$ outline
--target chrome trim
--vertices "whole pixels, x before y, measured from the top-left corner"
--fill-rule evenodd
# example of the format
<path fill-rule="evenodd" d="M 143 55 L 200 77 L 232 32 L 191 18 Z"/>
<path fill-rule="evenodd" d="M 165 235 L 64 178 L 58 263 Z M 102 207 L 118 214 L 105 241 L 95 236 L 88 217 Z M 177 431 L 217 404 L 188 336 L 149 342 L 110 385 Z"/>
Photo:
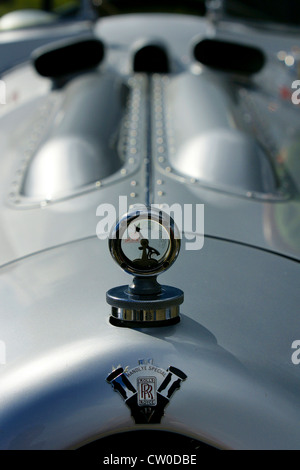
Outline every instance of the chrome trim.
<path fill-rule="evenodd" d="M 133 309 L 125 308 L 112 307 L 112 317 L 113 317 L 119 320 L 134 322 L 151 322 L 169 320 L 173 319 L 179 316 L 179 306 L 173 306 L 163 309 L 155 309 L 155 308 L 147 310 L 137 310 Z"/>
<path fill-rule="evenodd" d="M 176 225 L 172 218 L 170 217 L 160 209 L 148 208 L 141 206 L 141 208 L 137 205 L 135 209 L 123 216 L 112 229 L 109 239 L 109 249 L 112 257 L 123 270 L 130 274 L 144 276 L 150 276 L 157 275 L 167 270 L 175 261 L 179 253 L 181 243 L 180 234 Z M 157 265 L 151 269 L 142 269 L 137 266 L 126 257 L 121 247 L 122 237 L 131 223 L 143 219 L 154 221 L 166 229 L 169 237 L 170 246 L 167 252 Z"/>

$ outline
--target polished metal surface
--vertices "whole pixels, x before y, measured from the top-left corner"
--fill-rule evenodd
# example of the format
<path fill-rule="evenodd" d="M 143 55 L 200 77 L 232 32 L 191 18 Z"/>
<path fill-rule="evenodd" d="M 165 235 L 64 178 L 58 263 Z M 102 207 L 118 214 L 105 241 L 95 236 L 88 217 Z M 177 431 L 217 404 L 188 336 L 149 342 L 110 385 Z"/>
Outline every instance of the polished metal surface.
<path fill-rule="evenodd" d="M 205 19 L 184 15 L 139 14 L 103 18 L 93 26 L 94 34 L 106 44 L 105 60 L 97 70 L 69 80 L 56 90 L 48 79 L 38 76 L 29 63 L 3 74 L 7 90 L 7 105 L 0 105 L 0 343 L 2 354 L 0 361 L 0 449 L 61 449 L 76 448 L 116 433 L 157 429 L 187 436 L 218 448 L 251 449 L 299 449 L 299 396 L 300 368 L 291 361 L 299 323 L 299 180 L 299 108 L 283 97 L 281 83 L 289 87 L 296 71 L 278 62 L 277 53 L 300 45 L 296 35 L 253 28 L 233 22 L 214 26 Z M 121 195 L 127 197 L 126 206 L 147 201 L 150 187 L 152 201 L 160 206 L 205 204 L 204 245 L 199 249 L 188 249 L 187 245 L 202 233 L 192 224 L 183 234 L 180 255 L 172 268 L 162 275 L 162 281 L 185 292 L 179 323 L 149 329 L 137 322 L 130 328 L 117 328 L 109 319 L 112 306 L 116 317 L 145 318 L 145 310 L 159 315 L 161 308 L 153 309 L 153 298 L 146 309 L 136 300 L 135 307 L 107 305 L 106 292 L 118 285 L 128 292 L 128 276 L 112 261 L 103 232 L 97 231 L 102 208 L 115 207 L 116 217 L 130 209 L 119 207 Z M 133 371 L 142 358 L 152 358 L 157 367 L 165 371 L 174 366 L 188 377 L 167 407 L 160 423 L 136 424 L 128 408 L 106 380 L 113 368 Z M 90 129 L 94 136 L 93 149 L 100 161 L 106 151 L 113 160 L 104 164 L 105 177 L 90 184 L 91 168 L 102 172 L 102 167 L 83 164 L 81 151 L 79 157 L 82 174 L 66 178 L 54 155 L 57 178 L 62 176 L 56 197 L 49 200 L 37 181 L 27 189 L 36 192 L 34 197 L 19 193 L 27 170 L 50 140 L 59 135 L 67 145 L 58 149 L 71 167 L 70 136 L 73 128 L 83 143 Z M 268 59 L 265 67 L 251 82 L 210 72 L 195 61 L 192 52 L 194 44 L 205 37 L 232 40 L 263 48 Z M 163 44 L 169 56 L 170 74 L 150 77 L 133 73 L 133 52 L 138 44 L 155 43 Z M 214 167 L 200 174 L 199 160 L 210 164 L 205 144 L 198 159 L 198 130 L 213 132 L 215 127 L 223 130 L 215 141 L 207 137 L 210 148 L 215 148 Z M 229 161 L 234 165 L 237 156 L 230 152 L 233 140 L 241 150 L 236 173 L 224 170 L 220 149 L 223 144 Z M 147 139 L 148 104 L 151 104 L 152 152 L 150 173 Z M 93 122 L 82 98 L 91 94 L 98 99 L 96 104 L 90 99 Z M 113 82 L 130 91 L 114 99 Z M 166 306 L 170 316 L 177 313 L 177 304 Z M 96 106 L 101 103 L 112 106 L 112 114 Z M 40 45 L 42 36 L 29 40 Z M 251 157 L 255 165 L 247 174 Z M 189 165 L 183 161 L 186 155 L 191 159 Z M 22 44 L 22 54 L 30 44 Z M 101 127 L 107 139 L 102 140 Z M 58 197 L 61 188 L 67 192 Z"/>
<path fill-rule="evenodd" d="M 9 195 L 9 203 L 20 208 L 44 207 L 51 204 L 106 187 L 120 180 L 133 175 L 142 164 L 145 147 L 145 92 L 146 81 L 144 76 L 138 75 L 124 83 L 112 76 L 104 77 L 95 73 L 88 73 L 76 79 L 62 91 L 54 89 L 37 108 L 29 133 L 25 138 L 25 147 L 21 154 Z M 104 104 L 112 107 L 109 120 L 106 117 Z M 83 109 L 88 113 L 84 118 L 80 117 Z"/>
<path fill-rule="evenodd" d="M 172 307 L 160 309 L 142 310 L 137 310 L 122 308 L 112 307 L 112 316 L 116 319 L 125 321 L 136 322 L 152 322 L 168 320 L 172 319 L 179 316 L 179 306 L 172 306 Z M 144 327 L 142 323 L 140 323 L 140 327 Z"/>
<path fill-rule="evenodd" d="M 55 116 L 46 141 L 42 143 L 30 162 L 24 180 L 21 194 L 28 197 L 52 199 L 64 195 L 109 176 L 121 168 L 123 162 L 112 144 L 113 136 L 121 121 L 121 84 L 112 77 L 99 77 L 96 73 L 73 82 L 66 90 L 63 103 Z M 110 112 L 106 113 L 109 107 Z"/>
<path fill-rule="evenodd" d="M 59 18 L 57 14 L 51 12 L 43 11 L 35 9 L 26 9 L 28 10 L 14 11 L 6 14 L 1 17 L 0 22 L 0 31 L 12 30 L 29 27 L 36 26 L 45 26 L 45 25 L 57 22 Z"/>
<path fill-rule="evenodd" d="M 127 196 L 129 205 L 145 200 L 145 138 L 145 88 L 142 73 L 132 77 L 132 55 L 133 45 L 143 40 L 143 44 L 153 38 L 153 29 L 170 54 L 172 84 L 188 73 L 195 79 L 201 71 L 191 55 L 191 45 L 207 35 L 207 23 L 204 19 L 177 15 L 151 16 L 130 15 L 121 17 L 105 18 L 100 23 L 96 23 L 94 33 L 107 45 L 106 58 L 100 69 L 102 76 L 113 73 L 125 83 L 132 82 L 132 100 L 127 107 L 123 108 L 124 122 L 120 130 L 120 151 L 125 163 L 121 170 L 108 177 L 76 190 L 69 191 L 61 198 L 50 200 L 46 198 L 24 198 L 19 194 L 29 161 L 36 152 L 36 144 L 45 138 L 52 125 L 52 113 L 59 109 L 63 100 L 64 88 L 59 95 L 51 90 L 51 82 L 38 76 L 29 64 L 10 72 L 4 76 L 7 89 L 7 104 L 0 107 L 2 133 L 0 137 L 1 167 L 1 178 L 0 192 L 3 202 L 0 213 L 0 240 L 3 247 L 0 258 L 2 264 L 37 251 L 83 237 L 94 235 L 98 219 L 95 213 L 99 204 L 111 203 L 118 207 L 118 194 Z M 242 192 L 243 197 L 238 198 L 230 191 L 222 192 L 205 184 L 200 185 L 195 177 L 176 174 L 163 155 L 156 154 L 157 138 L 161 143 L 163 129 L 155 128 L 153 151 L 158 161 L 153 162 L 151 179 L 153 203 L 171 205 L 181 200 L 187 204 L 201 201 L 205 206 L 205 233 L 299 258 L 300 246 L 292 223 L 298 219 L 299 206 L 296 198 L 291 195 L 289 184 L 280 190 L 279 197 L 261 197 L 263 193 Z M 288 171 L 299 190 L 299 182 L 297 160 L 297 143 L 300 130 L 297 107 L 285 103 L 276 96 L 272 100 L 265 90 L 266 84 L 273 90 L 277 90 L 275 80 L 279 65 L 271 63 L 255 78 L 256 89 L 241 85 L 239 91 L 244 97 L 242 111 L 247 132 L 253 132 L 253 127 L 256 122 L 260 145 L 264 143 L 281 178 Z M 235 23 L 229 32 L 227 23 L 218 35 L 227 39 L 231 38 L 259 46 L 264 43 L 266 53 L 274 55 L 278 46 L 288 50 L 295 44 L 295 37 L 277 35 L 270 31 L 256 30 L 254 36 L 248 28 L 240 30 Z M 160 95 L 156 93 L 154 115 L 159 112 Z M 117 37 L 122 47 L 109 46 Z M 139 118 L 136 122 L 136 106 L 140 102 Z M 274 159 L 281 152 L 287 159 Z M 137 132 L 138 138 L 137 145 L 132 142 Z M 55 107 L 49 109 L 49 99 Z M 180 42 L 176 33 L 181 30 Z M 159 83 L 166 78 L 156 77 Z M 60 201 L 59 206 L 55 206 L 56 199 Z M 171 151 L 171 139 L 167 158 Z M 18 208 L 27 210 L 15 212 Z M 236 195 L 242 195 L 235 189 Z M 22 239 L 17 235 L 22 233 Z"/>
<path fill-rule="evenodd" d="M 268 155 L 260 145 L 255 136 L 245 132 L 243 128 L 243 117 L 235 102 L 235 90 L 224 80 L 206 71 L 197 76 L 183 74 L 163 80 L 156 79 L 156 84 L 164 112 L 164 144 L 156 147 L 158 162 L 162 161 L 161 167 L 165 170 L 169 166 L 181 175 L 195 179 L 199 183 L 209 188 L 237 195 L 246 196 L 250 193 L 257 198 L 264 197 L 274 198 L 279 197 L 277 178 L 271 160 Z M 159 115 L 157 122 L 163 121 Z"/>
<path fill-rule="evenodd" d="M 126 406 L 105 382 L 108 373 L 119 364 L 132 367 L 143 357 L 153 358 L 154 363 L 165 369 L 173 364 L 189 377 L 169 405 L 158 429 L 170 430 L 192 436 L 221 448 L 299 448 L 299 369 L 290 360 L 298 317 L 296 306 L 300 302 L 298 284 L 299 264 L 283 257 L 256 249 L 206 237 L 203 250 L 198 253 L 187 251 L 165 275 L 168 283 L 180 286 L 186 294 L 180 324 L 158 328 L 116 328 L 108 322 L 109 309 L 104 294 L 111 286 L 111 282 L 122 285 L 128 278 L 112 261 L 105 242 L 95 237 L 45 251 L 0 269 L 0 297 L 5 296 L 6 302 L 0 304 L 1 336 L 7 347 L 7 362 L 0 366 L 1 429 L 0 448 L 12 449 L 21 448 L 40 449 L 77 447 L 81 444 L 118 431 L 142 429 L 134 423 Z M 194 276 L 182 276 L 187 267 Z"/>

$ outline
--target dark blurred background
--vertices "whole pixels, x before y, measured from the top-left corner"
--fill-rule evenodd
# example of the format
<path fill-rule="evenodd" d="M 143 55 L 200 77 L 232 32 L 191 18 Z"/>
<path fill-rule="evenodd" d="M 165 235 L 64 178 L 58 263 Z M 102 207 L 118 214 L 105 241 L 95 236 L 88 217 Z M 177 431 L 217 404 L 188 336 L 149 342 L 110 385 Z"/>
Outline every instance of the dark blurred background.
<path fill-rule="evenodd" d="M 48 11 L 54 11 L 64 16 L 75 14 L 80 8 L 80 4 L 91 2 L 100 16 L 105 16 L 113 14 L 137 12 L 168 12 L 194 14 L 202 16 L 206 13 L 206 3 L 212 2 L 216 5 L 220 4 L 222 0 L 0 0 L 0 16 L 10 11 L 15 10 L 31 8 L 36 8 Z M 300 0 L 227 0 L 223 2 L 223 10 L 225 14 L 235 17 L 258 21 L 266 21 L 280 23 L 287 23 L 293 25 L 300 25 Z"/>

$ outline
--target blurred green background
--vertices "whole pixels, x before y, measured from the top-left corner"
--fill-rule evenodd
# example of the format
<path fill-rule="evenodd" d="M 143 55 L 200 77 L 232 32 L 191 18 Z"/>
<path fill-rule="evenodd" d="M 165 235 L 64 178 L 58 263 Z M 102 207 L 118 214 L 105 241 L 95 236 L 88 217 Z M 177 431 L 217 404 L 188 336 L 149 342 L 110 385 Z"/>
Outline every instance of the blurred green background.
<path fill-rule="evenodd" d="M 66 0 L 0 0 L 0 16 L 4 15 L 4 14 L 14 10 L 27 9 L 42 9 L 48 11 L 55 11 L 62 14 L 65 9 L 69 9 L 69 7 L 74 7 L 79 6 L 81 0 L 72 0 L 74 1 Z"/>

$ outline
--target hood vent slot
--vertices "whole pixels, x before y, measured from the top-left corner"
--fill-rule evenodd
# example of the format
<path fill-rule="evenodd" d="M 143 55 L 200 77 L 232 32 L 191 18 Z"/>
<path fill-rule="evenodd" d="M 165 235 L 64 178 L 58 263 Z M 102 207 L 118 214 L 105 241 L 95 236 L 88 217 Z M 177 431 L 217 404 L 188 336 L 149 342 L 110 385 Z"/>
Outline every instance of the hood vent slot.
<path fill-rule="evenodd" d="M 263 67 L 265 63 L 265 57 L 262 51 L 257 48 L 230 42 L 217 40 L 205 39 L 196 44 L 194 51 L 194 55 L 196 60 L 209 67 L 219 70 L 232 73 L 244 75 L 251 75 L 260 71 Z"/>

